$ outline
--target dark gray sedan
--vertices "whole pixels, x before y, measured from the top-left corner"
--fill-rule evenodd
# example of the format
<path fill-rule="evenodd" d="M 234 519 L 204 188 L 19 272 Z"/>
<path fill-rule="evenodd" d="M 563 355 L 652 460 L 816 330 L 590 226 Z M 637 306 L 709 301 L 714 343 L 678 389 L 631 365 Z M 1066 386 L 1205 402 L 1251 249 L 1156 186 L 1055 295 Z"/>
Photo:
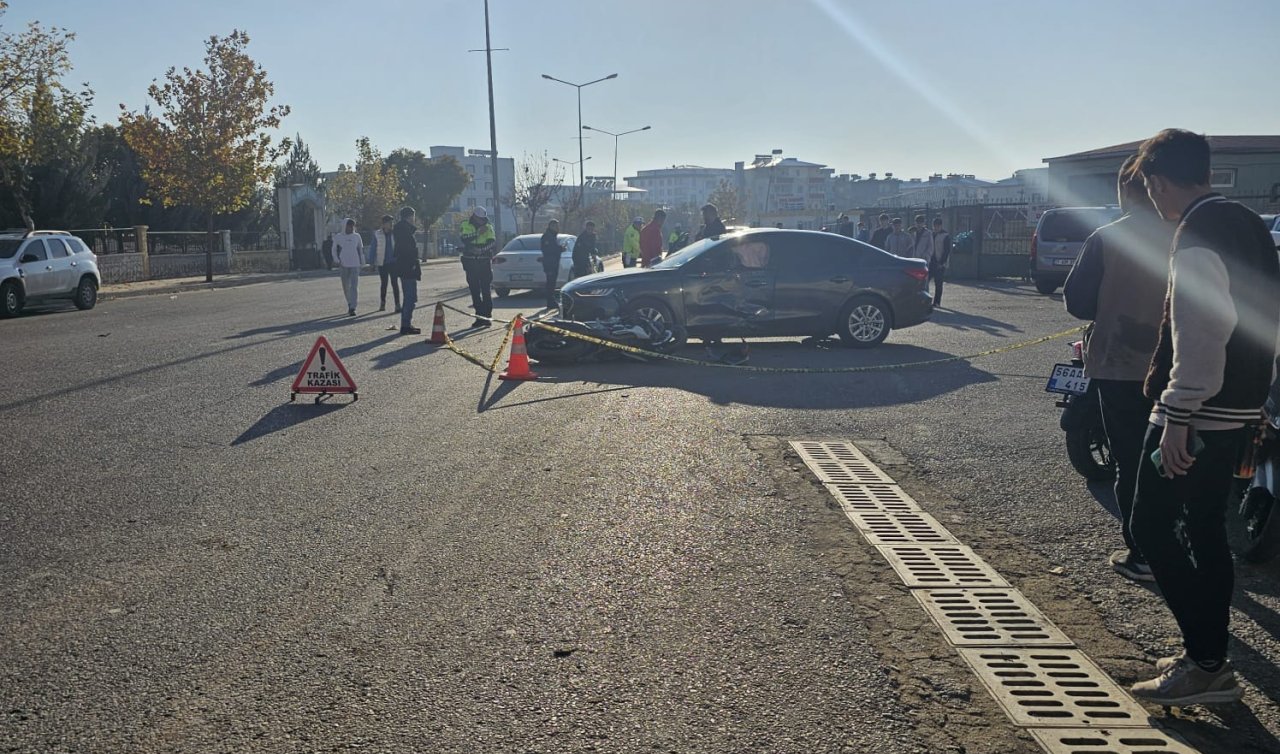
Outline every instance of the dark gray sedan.
<path fill-rule="evenodd" d="M 759 229 L 696 242 L 649 269 L 633 269 L 595 274 L 571 281 L 561 291 L 561 315 L 579 322 L 635 314 L 706 340 L 732 337 L 825 336 L 835 332 L 850 347 L 871 347 L 885 340 L 891 329 L 909 327 L 926 321 L 932 313 L 932 299 L 926 289 L 928 270 L 925 260 L 900 258 L 865 243 L 834 234 L 814 231 Z"/>

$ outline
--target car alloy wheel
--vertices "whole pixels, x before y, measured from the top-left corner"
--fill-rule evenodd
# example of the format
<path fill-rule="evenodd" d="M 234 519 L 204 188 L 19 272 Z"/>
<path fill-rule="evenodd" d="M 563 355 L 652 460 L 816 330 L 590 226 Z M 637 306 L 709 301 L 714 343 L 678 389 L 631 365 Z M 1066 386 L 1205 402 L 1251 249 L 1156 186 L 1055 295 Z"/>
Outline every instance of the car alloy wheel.
<path fill-rule="evenodd" d="M 96 285 L 92 279 L 84 276 L 81 280 L 76 292 L 74 302 L 77 308 L 84 310 L 92 309 L 96 305 L 97 289 Z"/>
<path fill-rule="evenodd" d="M 636 316 L 651 323 L 660 331 L 665 331 L 669 325 L 663 312 L 651 306 L 640 306 L 635 311 Z"/>
<path fill-rule="evenodd" d="M 23 302 L 22 297 L 17 285 L 14 283 L 10 282 L 3 285 L 3 299 L 2 297 L 3 309 L 0 314 L 5 317 L 16 317 L 21 311 Z"/>
<path fill-rule="evenodd" d="M 869 343 L 874 342 L 881 338 L 886 326 L 884 311 L 877 305 L 870 303 L 863 303 L 852 308 L 846 325 L 853 339 L 859 342 Z"/>

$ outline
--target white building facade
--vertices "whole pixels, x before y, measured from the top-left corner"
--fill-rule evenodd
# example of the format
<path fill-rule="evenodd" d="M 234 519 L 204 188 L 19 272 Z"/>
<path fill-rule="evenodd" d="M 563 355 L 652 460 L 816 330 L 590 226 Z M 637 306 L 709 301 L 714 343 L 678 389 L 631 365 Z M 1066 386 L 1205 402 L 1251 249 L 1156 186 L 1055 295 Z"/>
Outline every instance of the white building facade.
<path fill-rule="evenodd" d="M 834 217 L 831 189 L 835 170 L 821 164 L 806 162 L 793 157 L 784 157 L 779 148 L 766 155 L 756 155 L 751 163 L 737 162 L 735 168 L 737 186 L 743 201 L 747 216 L 738 220 L 755 225 L 771 225 L 781 222 L 785 227 L 813 229 Z"/>
<path fill-rule="evenodd" d="M 498 185 L 499 194 L 504 200 L 514 194 L 514 179 L 515 167 L 513 158 L 498 157 L 498 175 L 495 179 L 489 151 L 450 146 L 431 146 L 430 158 L 450 156 L 457 160 L 471 177 L 471 182 L 455 200 L 449 211 L 453 217 L 446 216 L 445 220 L 460 222 L 466 218 L 475 207 L 485 207 L 492 219 L 501 211 L 501 227 L 504 234 L 513 234 L 517 232 L 516 218 L 512 209 L 504 204 L 495 208 L 493 198 L 495 180 Z"/>
<path fill-rule="evenodd" d="M 625 179 L 627 186 L 644 191 L 627 193 L 627 198 L 660 206 L 671 207 L 701 206 L 723 181 L 734 182 L 736 172 L 730 169 L 711 168 L 689 165 L 680 165 L 667 168 L 638 171 L 637 175 Z"/>

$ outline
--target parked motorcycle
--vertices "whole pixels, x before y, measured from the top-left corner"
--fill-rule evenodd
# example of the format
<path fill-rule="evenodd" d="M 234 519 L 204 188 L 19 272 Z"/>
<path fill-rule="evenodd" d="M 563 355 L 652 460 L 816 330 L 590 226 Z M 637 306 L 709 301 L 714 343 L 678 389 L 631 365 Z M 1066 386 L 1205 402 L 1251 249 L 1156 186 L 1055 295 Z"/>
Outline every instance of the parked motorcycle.
<path fill-rule="evenodd" d="M 1276 502 L 1280 492 L 1280 378 L 1273 385 L 1264 409 L 1264 421 L 1258 428 L 1237 472 L 1243 488 L 1239 510 L 1246 532 L 1246 545 L 1239 555 L 1248 561 L 1258 563 L 1268 561 L 1280 551 L 1280 510 Z"/>
<path fill-rule="evenodd" d="M 1103 425 L 1097 388 L 1085 374 L 1083 359 L 1083 342 L 1071 343 L 1072 353 L 1071 363 L 1056 363 L 1045 391 L 1060 395 L 1055 405 L 1063 410 L 1060 425 L 1066 436 L 1066 447 L 1069 460 L 1075 470 L 1090 482 L 1105 482 L 1115 479 L 1116 468 Z"/>
<path fill-rule="evenodd" d="M 682 328 L 667 329 L 656 326 L 651 320 L 635 316 L 583 322 L 555 319 L 545 322 L 559 329 L 655 353 L 670 353 L 684 344 L 686 337 Z M 530 358 L 543 363 L 569 363 L 583 361 L 601 361 L 626 358 L 644 361 L 649 359 L 645 355 L 614 348 L 551 331 L 530 323 L 525 335 L 527 353 Z"/>

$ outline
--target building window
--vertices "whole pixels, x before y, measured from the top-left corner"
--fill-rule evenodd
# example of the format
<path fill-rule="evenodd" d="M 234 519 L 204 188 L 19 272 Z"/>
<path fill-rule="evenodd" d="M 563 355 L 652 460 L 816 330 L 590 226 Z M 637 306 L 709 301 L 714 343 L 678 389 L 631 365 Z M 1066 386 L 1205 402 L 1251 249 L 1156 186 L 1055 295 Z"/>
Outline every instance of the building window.
<path fill-rule="evenodd" d="M 477 200 L 474 198 L 469 198 L 467 201 L 467 207 L 477 207 Z"/>
<path fill-rule="evenodd" d="M 484 167 L 484 173 L 487 175 L 491 174 L 492 170 L 492 165 L 487 163 Z"/>
<path fill-rule="evenodd" d="M 1234 188 L 1236 184 L 1236 169 L 1233 168 L 1229 169 L 1212 169 L 1210 177 L 1210 186 L 1216 188 Z"/>
<path fill-rule="evenodd" d="M 486 181 L 485 184 L 485 190 L 488 191 L 492 191 L 492 189 L 493 185 L 491 181 Z"/>

